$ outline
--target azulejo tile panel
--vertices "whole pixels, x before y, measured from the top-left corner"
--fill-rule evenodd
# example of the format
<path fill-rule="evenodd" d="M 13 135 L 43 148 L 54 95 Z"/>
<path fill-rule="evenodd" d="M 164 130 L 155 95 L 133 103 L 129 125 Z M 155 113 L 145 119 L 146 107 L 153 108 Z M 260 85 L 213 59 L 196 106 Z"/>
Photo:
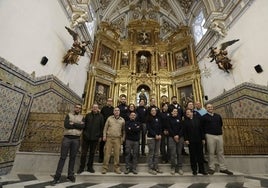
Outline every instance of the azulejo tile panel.
<path fill-rule="evenodd" d="M 0 142 L 8 142 L 11 136 L 12 132 L 16 125 L 15 124 L 19 110 L 20 110 L 20 105 L 23 98 L 23 94 L 3 85 L 0 85 L 0 94 L 1 98 L 0 103 L 1 108 L 0 109 L 0 130 L 1 128 L 0 135 Z"/>

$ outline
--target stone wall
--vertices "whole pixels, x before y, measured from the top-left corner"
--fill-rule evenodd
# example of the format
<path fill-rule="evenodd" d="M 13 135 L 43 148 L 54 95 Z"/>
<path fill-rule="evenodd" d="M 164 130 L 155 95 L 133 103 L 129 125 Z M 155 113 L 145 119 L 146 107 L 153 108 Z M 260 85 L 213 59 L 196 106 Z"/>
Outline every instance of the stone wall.
<path fill-rule="evenodd" d="M 82 99 L 66 85 L 62 83 L 59 79 L 52 75 L 39 77 L 35 77 L 34 72 L 30 75 L 21 70 L 20 69 L 4 59 L 0 57 L 0 131 L 0 175 L 8 173 L 12 168 L 15 157 L 15 153 L 19 149 L 21 141 L 24 139 L 25 131 L 27 127 L 27 122 L 30 112 L 57 113 L 64 113 L 71 109 L 75 103 L 82 103 Z"/>

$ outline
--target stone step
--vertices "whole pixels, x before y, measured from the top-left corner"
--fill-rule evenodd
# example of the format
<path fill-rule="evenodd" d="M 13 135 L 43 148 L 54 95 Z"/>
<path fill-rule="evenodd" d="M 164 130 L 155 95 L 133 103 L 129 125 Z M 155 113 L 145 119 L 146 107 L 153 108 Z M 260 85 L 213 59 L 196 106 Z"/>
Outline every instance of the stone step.
<path fill-rule="evenodd" d="M 176 173 L 175 175 L 171 175 L 170 173 L 165 172 L 161 174 L 153 175 L 149 174 L 146 170 L 145 172 L 140 172 L 136 175 L 132 174 L 133 173 L 127 174 L 127 175 L 123 173 L 121 174 L 117 174 L 113 172 L 107 172 L 106 174 L 102 174 L 99 172 L 92 173 L 86 172 L 84 172 L 76 176 L 77 181 L 81 182 L 100 183 L 107 183 L 105 182 L 116 183 L 120 182 L 123 183 L 153 183 L 169 184 L 180 183 L 196 183 L 194 182 L 203 183 L 211 183 L 220 182 L 224 183 L 229 182 L 245 182 L 244 175 L 239 173 L 235 173 L 234 175 L 228 175 L 220 173 L 216 173 L 213 175 L 205 175 L 207 176 L 201 175 L 194 176 L 189 172 L 185 172 L 184 175 L 180 175 Z"/>

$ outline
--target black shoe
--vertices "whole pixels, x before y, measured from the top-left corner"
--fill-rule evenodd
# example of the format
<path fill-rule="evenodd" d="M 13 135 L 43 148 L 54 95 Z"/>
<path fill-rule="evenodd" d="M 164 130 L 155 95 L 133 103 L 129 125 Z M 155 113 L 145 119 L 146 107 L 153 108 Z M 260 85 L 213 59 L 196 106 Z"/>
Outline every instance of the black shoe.
<path fill-rule="evenodd" d="M 233 172 L 230 171 L 226 169 L 227 170 L 220 170 L 221 173 L 224 173 L 228 175 L 233 175 Z"/>
<path fill-rule="evenodd" d="M 76 181 L 74 176 L 67 176 L 67 180 L 68 180 L 74 183 Z"/>
<path fill-rule="evenodd" d="M 206 160 L 202 161 L 207 164 L 208 164 L 208 161 Z"/>
<path fill-rule="evenodd" d="M 80 174 L 85 170 L 80 168 L 79 169 L 77 172 L 77 174 Z"/>
<path fill-rule="evenodd" d="M 93 168 L 89 168 L 87 171 L 91 173 L 95 173 L 95 170 Z"/>
<path fill-rule="evenodd" d="M 132 170 L 133 174 L 138 174 L 137 170 L 135 169 Z"/>
<path fill-rule="evenodd" d="M 51 185 L 53 186 L 59 183 L 60 183 L 60 179 L 58 178 L 54 178 L 52 182 L 51 180 Z"/>
<path fill-rule="evenodd" d="M 215 172 L 215 170 L 211 169 L 209 169 L 208 172 L 208 174 L 213 175 Z"/>
<path fill-rule="evenodd" d="M 146 154 L 144 153 L 142 153 L 142 156 L 146 156 Z"/>
<path fill-rule="evenodd" d="M 191 173 L 195 176 L 197 175 L 197 172 L 195 171 Z"/>
<path fill-rule="evenodd" d="M 98 163 L 103 163 L 103 159 L 98 159 Z"/>
<path fill-rule="evenodd" d="M 126 168 L 126 171 L 125 169 L 124 174 L 129 174 L 130 173 L 130 169 Z"/>

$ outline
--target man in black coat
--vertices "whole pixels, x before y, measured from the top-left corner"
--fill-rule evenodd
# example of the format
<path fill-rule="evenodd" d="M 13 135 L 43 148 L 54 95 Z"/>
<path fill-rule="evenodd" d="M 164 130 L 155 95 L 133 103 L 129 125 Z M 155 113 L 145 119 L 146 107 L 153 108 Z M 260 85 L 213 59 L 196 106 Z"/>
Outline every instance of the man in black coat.
<path fill-rule="evenodd" d="M 194 116 L 192 109 L 187 108 L 185 114 L 186 112 L 186 117 L 183 123 L 184 134 L 184 138 L 185 142 L 189 147 L 190 159 L 191 167 L 193 175 L 197 175 L 197 165 L 198 163 L 199 173 L 200 173 L 204 175 L 207 175 L 207 171 L 206 173 L 204 169 L 203 152 L 203 144 L 205 144 L 205 136 L 200 122 L 200 118 L 196 116 Z"/>
<path fill-rule="evenodd" d="M 89 148 L 89 156 L 87 166 L 87 171 L 91 173 L 94 173 L 95 171 L 93 167 L 94 156 L 97 144 L 102 138 L 102 133 L 104 125 L 104 120 L 103 116 L 99 111 L 99 109 L 98 104 L 93 104 L 92 109 L 92 111 L 86 115 L 85 120 L 85 127 L 83 131 L 82 147 L 82 151 L 81 156 L 80 165 L 79 169 L 77 173 L 79 174 L 83 172 L 85 167 L 87 153 Z"/>

